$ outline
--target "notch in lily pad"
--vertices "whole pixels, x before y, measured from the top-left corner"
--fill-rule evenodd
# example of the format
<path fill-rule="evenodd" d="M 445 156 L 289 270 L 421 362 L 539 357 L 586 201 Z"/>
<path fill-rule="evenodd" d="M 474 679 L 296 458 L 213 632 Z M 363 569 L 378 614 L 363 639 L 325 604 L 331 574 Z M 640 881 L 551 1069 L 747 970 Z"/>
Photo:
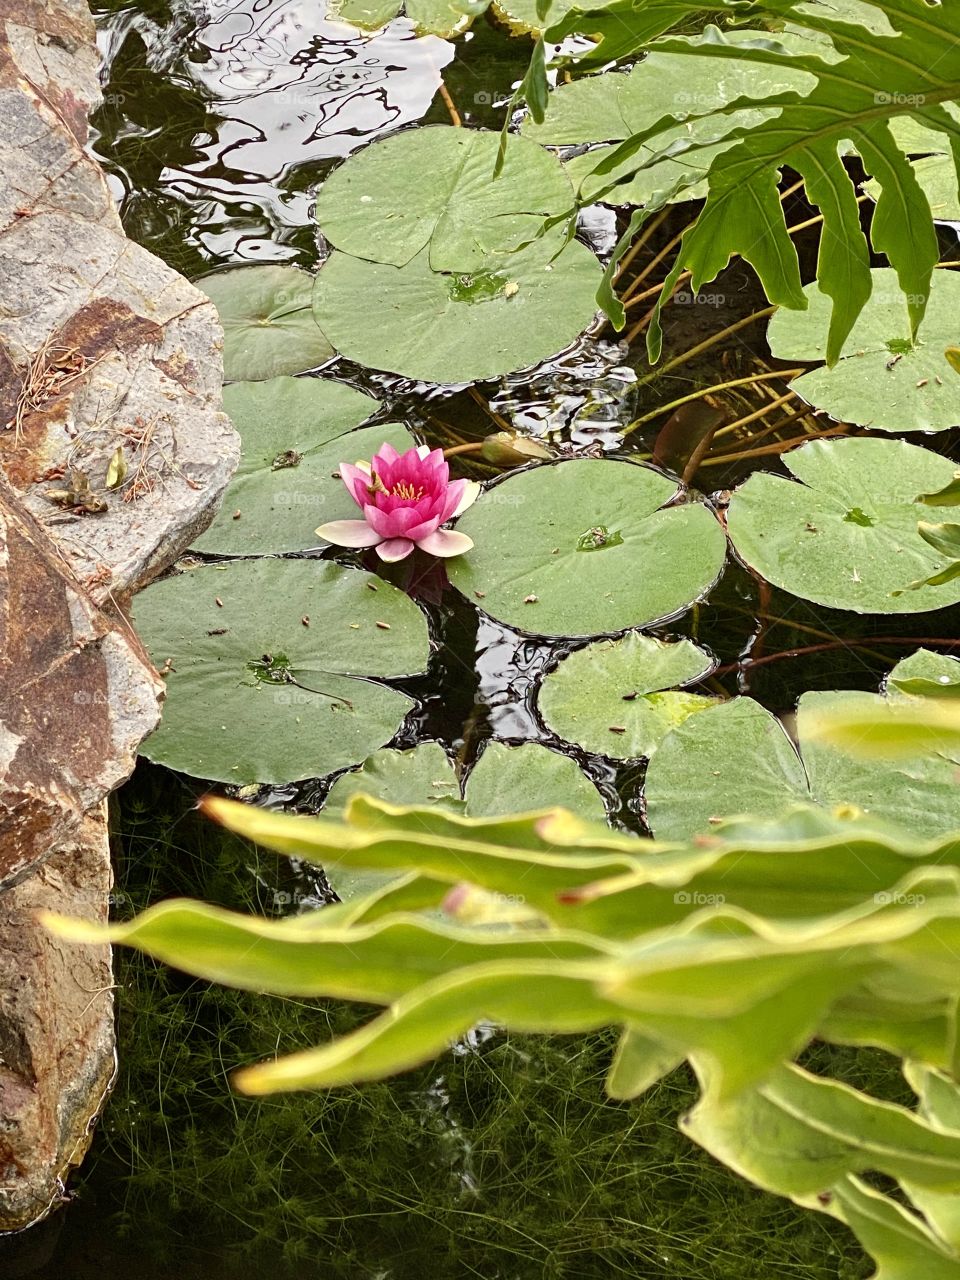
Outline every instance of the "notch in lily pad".
<path fill-rule="evenodd" d="M 954 478 L 954 463 L 938 454 L 901 441 L 860 437 L 812 441 L 782 456 L 794 479 L 758 471 L 734 492 L 727 514 L 728 533 L 739 556 L 767 581 L 795 595 L 828 607 L 864 613 L 902 613 L 937 609 L 960 601 L 960 585 L 942 574 L 950 561 L 942 544 L 931 545 L 919 526 L 929 512 L 922 496 L 944 490 Z M 931 583 L 922 591 L 909 590 L 919 583 Z"/>
<path fill-rule="evenodd" d="M 666 734 L 689 716 L 716 704 L 717 699 L 676 688 L 702 680 L 716 665 L 710 655 L 689 640 L 665 641 L 628 631 L 622 638 L 601 640 L 570 653 L 544 678 L 538 694 L 538 708 L 547 726 L 564 739 L 595 753 L 618 759 L 650 758 Z"/>

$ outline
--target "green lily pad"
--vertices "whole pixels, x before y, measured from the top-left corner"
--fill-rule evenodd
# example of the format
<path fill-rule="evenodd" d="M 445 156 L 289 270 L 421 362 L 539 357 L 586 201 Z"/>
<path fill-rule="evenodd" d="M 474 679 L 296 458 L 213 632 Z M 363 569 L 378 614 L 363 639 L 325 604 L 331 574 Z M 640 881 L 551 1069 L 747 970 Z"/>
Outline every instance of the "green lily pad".
<path fill-rule="evenodd" d="M 906 115 L 892 119 L 889 125 L 898 149 L 908 155 L 947 154 L 951 151 L 950 138 L 944 133 L 930 128 L 923 124 L 914 116 Z M 939 104 L 942 109 L 960 124 L 960 108 L 949 102 Z"/>
<path fill-rule="evenodd" d="M 740 696 L 694 714 L 665 736 L 647 768 L 644 792 L 647 821 L 657 839 L 682 840 L 707 831 L 722 818 L 745 815 L 763 819 L 780 816 L 789 805 L 811 800 L 801 760 L 779 720 L 754 700 Z"/>
<path fill-rule="evenodd" d="M 432 271 L 426 249 L 403 267 L 365 261 L 340 252 L 333 253 L 317 276 L 314 305 L 317 322 L 343 355 L 368 367 L 434 383 L 463 383 L 491 378 L 539 363 L 566 348 L 592 321 L 596 311 L 596 294 L 602 274 L 597 258 L 584 246 L 574 240 L 552 261 L 546 246 L 538 242 L 510 256 L 507 265 L 492 272 L 448 274 Z"/>
<path fill-rule="evenodd" d="M 438 806 L 448 810 L 463 811 L 460 786 L 450 760 L 440 743 L 428 740 L 409 750 L 382 748 L 365 760 L 360 768 L 342 775 L 335 780 L 324 804 L 324 812 L 333 815 L 342 815 L 352 795 L 361 794 L 395 805 Z"/>
<path fill-rule="evenodd" d="M 918 525 L 931 511 L 915 499 L 950 483 L 955 466 L 946 458 L 905 442 L 879 439 L 852 438 L 811 442 L 783 456 L 783 463 L 801 483 L 769 473 L 754 473 L 734 494 L 728 510 L 727 529 L 736 551 L 748 565 L 773 584 L 800 597 L 828 607 L 864 613 L 909 613 L 940 608 L 960 601 L 960 584 L 957 580 L 908 592 L 910 583 L 930 577 L 946 567 L 948 559 L 920 537 Z"/>
<path fill-rule="evenodd" d="M 377 752 L 358 769 L 335 780 L 325 804 L 325 812 L 341 813 L 352 794 L 365 794 L 392 804 L 434 806 L 457 810 L 477 818 L 559 806 L 596 821 L 605 820 L 605 808 L 599 792 L 573 760 L 534 742 L 511 746 L 491 740 L 468 776 L 461 800 L 461 788 L 452 764 L 440 745 L 431 741 L 403 752 L 387 748 Z"/>
<path fill-rule="evenodd" d="M 427 259 L 433 272 L 489 272 L 506 263 L 505 257 L 540 235 L 545 219 L 573 211 L 574 192 L 560 162 L 542 147 L 514 134 L 508 137 L 501 174 L 493 178 L 500 140 L 498 133 L 436 125 L 402 133 L 372 144 L 349 158 L 325 180 L 317 196 L 316 215 L 321 232 L 336 248 L 357 258 L 403 267 L 429 245 Z M 566 228 L 559 224 L 543 238 L 545 259 L 561 248 Z"/>
<path fill-rule="evenodd" d="M 336 354 L 314 320 L 311 304 L 314 277 L 294 267 L 282 265 L 258 265 L 225 270 L 204 277 L 195 283 L 216 305 L 224 332 L 224 379 L 258 381 L 315 368 Z"/>
<path fill-rule="evenodd" d="M 873 292 L 844 346 L 839 362 L 833 368 L 823 367 L 797 377 L 790 385 L 804 400 L 838 420 L 892 432 L 916 431 L 935 432 L 960 424 L 960 375 L 949 364 L 943 351 L 957 342 L 957 316 L 960 312 L 960 279 L 951 271 L 934 271 L 926 313 L 915 346 L 911 342 L 906 300 L 893 269 L 884 268 L 872 270 Z M 767 337 L 772 354 L 788 362 L 824 360 L 832 303 L 813 283 L 804 289 L 810 305 L 806 312 L 781 308 L 771 319 Z"/>
<path fill-rule="evenodd" d="M 595 786 L 572 759 L 537 743 L 524 743 L 513 746 L 490 740 L 468 776 L 465 789 L 467 815 L 478 817 L 502 816 L 517 812 L 556 807 L 568 809 L 586 819 L 602 822 L 606 819 L 605 804 Z"/>
<path fill-rule="evenodd" d="M 396 677 L 424 670 L 429 646 L 426 623 L 418 608 L 405 594 L 375 576 L 330 563 L 267 559 L 198 568 L 156 583 L 135 597 L 134 622 L 156 666 L 167 670 L 167 694 L 160 728 L 143 743 L 145 757 L 198 777 L 234 783 L 282 783 L 325 774 L 360 761 L 394 735 L 412 703 L 406 695 L 372 682 L 369 677 Z"/>
<path fill-rule="evenodd" d="M 934 752 L 901 761 L 855 758 L 818 740 L 810 729 L 820 714 L 880 704 L 905 694 L 881 695 L 858 691 L 805 693 L 799 701 L 796 720 L 799 754 L 780 721 L 750 698 L 736 698 L 690 718 L 666 737 L 647 771 L 645 794 L 647 815 L 652 829 L 660 839 L 684 839 L 707 830 L 717 820 L 736 816 L 775 817 L 790 803 L 814 803 L 829 809 L 853 805 L 872 818 L 906 827 L 917 838 L 927 838 L 956 829 L 958 806 L 957 763 Z M 889 684 L 925 673 L 943 672 L 945 663 L 957 669 L 956 661 L 923 652 L 896 665 L 889 678 Z"/>
<path fill-rule="evenodd" d="M 664 507 L 679 492 L 675 483 L 648 467 L 610 460 L 574 460 L 527 469 L 488 489 L 458 523 L 458 529 L 474 539 L 474 550 L 449 562 L 449 578 L 460 591 L 494 617 L 524 631 L 544 635 L 589 636 L 649 625 L 683 610 L 712 587 L 722 569 L 726 545 L 719 523 L 703 503 L 693 502 Z"/>
<path fill-rule="evenodd" d="M 679 691 L 675 688 L 702 678 L 714 665 L 712 658 L 688 639 L 670 643 L 631 632 L 618 639 L 598 641 L 570 654 L 544 678 L 538 696 L 539 709 L 547 725 L 562 738 L 579 744 L 588 751 L 619 759 L 650 757 L 668 731 L 688 717 L 715 704 L 717 699 Z"/>
<path fill-rule="evenodd" d="M 922 649 L 914 654 L 900 661 L 891 672 L 886 683 L 886 695 L 891 698 L 910 696 L 960 698 L 960 659 Z"/>
<path fill-rule="evenodd" d="M 383 27 L 403 10 L 419 34 L 433 34 L 448 38 L 458 33 L 468 26 L 472 18 L 486 9 L 488 0 L 407 0 L 406 5 L 400 0 L 335 0 L 327 8 L 328 18 L 349 23 L 362 29 L 373 30 Z"/>
<path fill-rule="evenodd" d="M 324 544 L 315 534 L 316 527 L 327 520 L 358 517 L 358 510 L 337 475 L 339 462 L 369 458 L 385 440 L 402 452 L 416 443 L 400 424 L 382 424 L 356 431 L 351 430 L 378 407 L 375 400 L 345 385 L 313 378 L 279 378 L 260 383 L 235 383 L 224 389 L 224 407 L 240 434 L 242 449 L 240 464 L 213 524 L 192 544 L 196 551 L 234 555 L 292 552 Z"/>

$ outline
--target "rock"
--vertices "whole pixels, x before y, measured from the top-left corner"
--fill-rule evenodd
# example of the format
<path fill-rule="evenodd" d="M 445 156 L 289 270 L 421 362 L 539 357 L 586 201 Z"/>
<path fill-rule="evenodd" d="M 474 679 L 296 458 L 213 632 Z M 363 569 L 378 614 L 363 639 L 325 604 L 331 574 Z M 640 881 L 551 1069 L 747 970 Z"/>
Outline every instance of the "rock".
<path fill-rule="evenodd" d="M 34 874 L 0 896 L 0 1230 L 16 1229 L 36 1220 L 61 1199 L 68 1170 L 80 1162 L 90 1143 L 93 1118 L 106 1094 L 115 1069 L 113 1029 L 112 975 L 109 946 L 77 946 L 55 942 L 35 917 L 38 910 L 53 910 L 98 921 L 106 920 L 111 876 L 104 805 L 100 805 Z"/>
<path fill-rule="evenodd" d="M 54 533 L 65 558 L 97 600 L 133 592 L 178 557 L 212 518 L 239 458 L 239 438 L 221 409 L 222 334 L 212 302 L 153 255 L 125 238 L 100 168 L 83 150 L 87 111 L 97 99 L 92 21 L 80 0 L 53 0 L 45 7 L 24 3 L 15 20 L 0 16 L 7 37 L 0 45 L 0 150 L 6 180 L 0 199 L 0 467 L 34 516 Z M 109 488 L 110 461 L 118 456 L 127 473 Z"/>
<path fill-rule="evenodd" d="M 0 398 L 0 1231 L 26 1227 L 60 1201 L 68 1169 L 82 1158 L 112 1075 L 114 1056 L 109 948 L 61 944 L 43 929 L 34 914 L 42 908 L 104 921 L 111 875 L 103 799 L 133 768 L 139 743 L 157 722 L 162 685 L 121 610 L 126 597 L 174 561 L 211 520 L 239 458 L 239 439 L 221 410 L 222 335 L 213 305 L 189 283 L 124 236 L 105 178 L 85 149 L 88 112 L 99 100 L 93 23 L 83 0 L 0 0 Z"/>
<path fill-rule="evenodd" d="M 132 771 L 141 739 L 155 727 L 163 685 L 128 624 L 106 618 L 68 571 L 47 536 L 21 508 L 7 486 L 0 484 L 0 890 L 18 880 L 51 855 L 63 840 L 75 834 L 86 811 L 94 807 Z"/>

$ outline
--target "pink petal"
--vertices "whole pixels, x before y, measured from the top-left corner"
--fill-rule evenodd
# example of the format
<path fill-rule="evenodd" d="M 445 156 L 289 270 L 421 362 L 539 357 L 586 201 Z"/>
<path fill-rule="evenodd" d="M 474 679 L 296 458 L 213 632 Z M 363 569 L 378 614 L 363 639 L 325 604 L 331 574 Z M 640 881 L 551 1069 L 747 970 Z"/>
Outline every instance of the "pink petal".
<path fill-rule="evenodd" d="M 363 509 L 365 520 L 376 532 L 380 539 L 388 539 L 403 535 L 404 531 L 396 519 L 397 511 L 390 512 L 382 510 L 378 507 L 368 503 Z"/>
<path fill-rule="evenodd" d="M 418 545 L 425 551 L 435 556 L 447 558 L 463 554 L 470 550 L 474 545 L 473 541 L 467 535 L 454 531 L 440 529 L 418 541 Z"/>
<path fill-rule="evenodd" d="M 447 487 L 441 509 L 441 522 L 448 520 L 454 515 L 467 488 L 467 482 L 464 478 L 452 482 Z"/>
<path fill-rule="evenodd" d="M 339 463 L 339 470 L 340 476 L 348 492 L 358 506 L 362 507 L 366 499 L 370 478 L 368 474 L 358 466 L 347 463 Z"/>
<path fill-rule="evenodd" d="M 397 461 L 400 456 L 396 449 L 386 441 L 380 447 L 373 459 L 374 462 L 381 461 L 389 464 Z"/>
<path fill-rule="evenodd" d="M 350 548 L 363 548 L 377 545 L 381 540 L 381 536 L 364 520 L 344 520 L 333 520 L 316 529 L 316 534 L 330 543 Z"/>
<path fill-rule="evenodd" d="M 481 487 L 478 482 L 468 480 L 462 496 L 451 516 L 458 516 L 466 510 L 474 503 L 481 492 Z"/>
<path fill-rule="evenodd" d="M 410 527 L 406 530 L 406 536 L 418 543 L 424 538 L 433 533 L 439 526 L 441 522 L 439 516 L 434 516 L 424 520 L 417 524 Z"/>
<path fill-rule="evenodd" d="M 406 538 L 394 538 L 381 542 L 377 547 L 377 553 L 381 560 L 388 562 L 395 562 L 407 557 L 413 549 L 414 543 Z"/>

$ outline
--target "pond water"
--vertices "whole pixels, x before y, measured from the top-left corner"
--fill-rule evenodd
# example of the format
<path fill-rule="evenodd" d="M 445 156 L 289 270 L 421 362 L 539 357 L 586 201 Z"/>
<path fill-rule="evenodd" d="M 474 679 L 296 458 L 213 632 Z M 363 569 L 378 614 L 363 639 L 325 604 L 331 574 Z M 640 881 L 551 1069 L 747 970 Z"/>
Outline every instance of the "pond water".
<path fill-rule="evenodd" d="M 262 1275 L 379 1280 L 626 1276 L 654 1280 L 855 1280 L 872 1267 L 844 1229 L 745 1187 L 676 1133 L 676 1116 L 693 1098 L 691 1081 L 680 1072 L 629 1109 L 604 1098 L 601 1084 L 613 1040 L 605 1035 L 561 1041 L 476 1032 L 453 1056 L 388 1084 L 256 1102 L 232 1095 L 226 1078 L 233 1066 L 325 1037 L 362 1019 L 358 1010 L 217 991 L 126 952 L 117 956 L 120 1064 L 117 1085 L 67 1209 L 24 1236 L 0 1242 L 0 1276 L 71 1280 L 110 1276 L 226 1278 Z M 141 5 L 98 8 L 106 102 L 94 119 L 94 150 L 107 170 L 129 235 L 193 279 L 222 264 L 280 262 L 314 268 L 321 252 L 311 217 L 311 191 L 341 158 L 401 125 L 451 122 L 439 78 L 466 124 L 500 127 L 505 101 L 526 67 L 531 44 L 482 19 L 457 43 L 416 36 L 403 18 L 371 37 L 325 19 L 317 0 L 145 0 Z M 613 340 L 607 330 L 539 369 L 469 391 L 427 387 L 339 362 L 324 372 L 378 395 L 385 419 L 404 418 L 424 441 L 445 446 L 482 438 L 495 416 L 563 451 L 652 453 L 663 418 L 623 439 L 623 426 L 722 372 L 732 378 L 759 353 L 738 337 L 650 381 L 641 350 Z M 895 661 L 923 643 L 948 653 L 958 648 L 960 608 L 890 619 L 830 611 L 776 591 L 730 560 L 710 596 L 653 635 L 694 638 L 717 657 L 713 691 L 748 693 L 774 712 L 788 713 L 807 689 L 876 689 Z M 614 822 L 642 832 L 638 766 L 584 753 L 550 735 L 533 705 L 538 680 L 572 645 L 530 639 L 429 578 L 410 584 L 428 618 L 435 649 L 427 674 L 399 684 L 416 702 L 393 745 L 434 739 L 467 765 L 487 739 L 540 741 L 574 755 L 601 790 Z M 285 864 L 203 824 L 191 808 L 204 785 L 144 762 L 113 803 L 118 913 L 126 916 L 167 895 L 182 894 L 271 914 L 330 898 L 323 875 Z M 667 359 L 764 304 L 747 270 L 733 266 L 717 286 L 718 305 L 672 307 L 666 318 Z M 777 466 L 775 455 L 703 465 L 692 478 L 703 492 L 720 493 L 757 465 Z M 323 780 L 261 790 L 258 803 L 317 808 L 328 786 Z M 889 1068 L 863 1054 L 855 1065 L 834 1054 L 831 1069 L 863 1078 L 881 1095 L 897 1088 Z M 585 219 L 581 234 L 608 248 L 616 229 L 610 212 L 598 209 Z M 651 252 L 674 236 L 683 218 L 659 226 Z M 949 453 L 952 434 L 921 442 Z"/>

